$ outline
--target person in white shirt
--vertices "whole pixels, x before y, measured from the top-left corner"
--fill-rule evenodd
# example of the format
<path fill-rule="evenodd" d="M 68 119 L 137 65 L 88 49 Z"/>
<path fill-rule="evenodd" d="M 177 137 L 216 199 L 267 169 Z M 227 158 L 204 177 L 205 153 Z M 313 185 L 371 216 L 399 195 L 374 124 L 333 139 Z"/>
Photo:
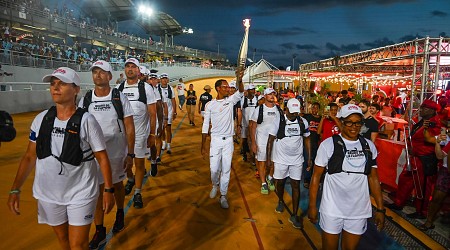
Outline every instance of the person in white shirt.
<path fill-rule="evenodd" d="M 356 249 L 362 234 L 367 230 L 367 219 L 372 217 L 372 208 L 370 198 L 370 193 L 376 202 L 375 217 L 375 223 L 379 231 L 384 227 L 384 218 L 386 210 L 383 206 L 383 200 L 376 166 L 377 151 L 375 145 L 370 141 L 358 135 L 363 124 L 363 115 L 361 109 L 353 104 L 347 104 L 342 107 L 338 115 L 341 120 L 342 126 L 341 134 L 328 138 L 320 144 L 315 161 L 313 175 L 310 185 L 308 216 L 312 223 L 317 223 L 318 219 L 317 202 L 317 195 L 321 178 L 325 171 L 322 198 L 320 205 L 320 226 L 322 230 L 322 248 L 327 249 L 338 249 L 340 236 L 342 233 L 341 244 L 342 249 Z"/>
<path fill-rule="evenodd" d="M 209 154 L 212 188 L 210 194 L 211 199 L 215 198 L 220 184 L 220 206 L 225 209 L 229 208 L 227 197 L 228 188 L 231 170 L 231 164 L 234 147 L 233 141 L 234 127 L 233 113 L 234 105 L 243 97 L 244 88 L 242 80 L 239 80 L 239 91 L 229 97 L 229 86 L 226 80 L 221 79 L 216 81 L 215 88 L 218 94 L 216 98 L 206 104 L 204 120 L 202 128 L 202 138 L 201 153 L 204 159 L 208 156 L 206 140 L 210 131 L 211 138 Z M 238 72 L 239 79 L 242 79 L 243 69 Z"/>
<path fill-rule="evenodd" d="M 80 91 L 80 78 L 74 70 L 66 67 L 60 67 L 51 74 L 44 77 L 42 82 L 50 82 L 50 93 L 55 106 L 38 114 L 32 122 L 27 151 L 21 161 L 9 195 L 8 204 L 10 211 L 19 216 L 20 189 L 35 166 L 35 176 L 33 186 L 33 196 L 38 200 L 38 223 L 51 225 L 62 249 L 88 249 L 90 224 L 92 223 L 99 192 L 104 192 L 102 205 L 106 214 L 110 212 L 114 205 L 113 186 L 111 171 L 102 131 L 95 117 L 75 105 L 76 97 Z M 104 179 L 105 189 L 99 191 L 98 172 L 94 157 L 98 163 Z"/>
<path fill-rule="evenodd" d="M 182 111 L 182 108 L 185 102 L 185 95 L 186 87 L 184 83 L 182 78 L 180 78 L 179 81 L 176 86 L 178 98 L 179 103 L 178 108 L 179 106 L 180 111 Z"/>
<path fill-rule="evenodd" d="M 241 111 L 242 115 L 239 117 L 238 122 L 242 127 L 241 130 L 241 152 L 243 157 L 243 161 L 247 161 L 247 153 L 252 154 L 250 147 L 251 142 L 249 140 L 250 135 L 249 128 L 250 118 L 254 110 L 258 103 L 257 97 L 255 95 L 255 86 L 251 84 L 246 86 L 247 90 L 247 96 L 245 96 L 240 100 L 241 106 Z"/>
<path fill-rule="evenodd" d="M 279 119 L 280 114 L 279 110 L 280 108 L 275 104 L 276 94 L 275 90 L 272 88 L 267 88 L 264 92 L 264 104 L 261 105 L 254 109 L 250 119 L 250 134 L 252 143 L 251 144 L 252 151 L 255 155 L 256 165 L 259 172 L 261 183 L 261 193 L 268 195 L 269 189 L 274 192 L 275 188 L 273 177 L 273 168 L 270 166 L 266 166 L 266 153 L 267 141 L 269 137 L 269 131 L 272 125 L 273 121 Z"/>
<path fill-rule="evenodd" d="M 148 158 L 151 160 L 151 164 L 153 171 L 150 171 L 150 174 L 156 176 L 157 172 L 157 166 L 161 161 L 160 157 L 162 149 L 162 142 L 161 137 L 166 126 L 167 126 L 168 108 L 167 103 L 164 98 L 164 96 L 160 93 L 158 85 L 158 75 L 156 74 L 157 70 L 148 70 L 147 80 L 146 82 L 152 86 L 154 91 L 157 102 L 157 130 L 156 143 L 154 149 L 151 146 L 151 156 Z"/>
<path fill-rule="evenodd" d="M 175 93 L 173 88 L 168 84 L 169 80 L 169 78 L 167 74 L 164 73 L 160 75 L 160 77 L 161 82 L 159 88 L 163 97 L 166 102 L 168 107 L 167 126 L 166 125 L 165 130 L 163 133 L 162 139 L 163 149 L 167 149 L 167 154 L 171 154 L 172 128 L 171 130 L 172 121 L 175 120 L 177 114 L 176 109 Z"/>
<path fill-rule="evenodd" d="M 123 182 L 126 176 L 126 168 L 132 168 L 134 155 L 135 133 L 133 117 L 133 110 L 129 101 L 119 90 L 111 88 L 109 84 L 112 79 L 112 69 L 109 63 L 100 59 L 94 63 L 90 68 L 92 74 L 92 78 L 95 85 L 95 90 L 87 92 L 85 97 L 80 99 L 79 106 L 85 108 L 88 112 L 94 116 L 99 123 L 105 137 L 105 142 L 111 166 L 114 189 L 115 189 L 114 195 L 117 205 L 116 220 L 113 227 L 113 232 L 116 233 L 124 230 L 124 208 L 125 192 Z M 96 249 L 106 241 L 106 229 L 103 225 L 104 219 L 104 213 L 101 201 L 104 196 L 100 193 L 95 213 L 94 220 L 96 227 L 96 232 L 88 247 L 92 249 Z M 103 176 L 99 175 L 100 191 L 104 188 Z M 117 90 L 117 94 L 112 92 Z"/>
<path fill-rule="evenodd" d="M 303 152 L 305 147 L 309 160 L 311 154 L 309 133 L 309 126 L 307 120 L 299 116 L 301 104 L 297 99 L 292 98 L 287 103 L 287 107 L 284 114 L 280 114 L 280 119 L 275 119 L 269 132 L 269 136 L 267 144 L 267 150 L 266 165 L 274 164 L 274 172 L 273 176 L 275 180 L 276 191 L 279 201 L 275 211 L 279 213 L 284 211 L 285 204 L 283 197 L 285 184 L 288 176 L 290 179 L 290 184 L 292 188 L 292 199 L 293 207 L 292 214 L 289 220 L 295 228 L 303 228 L 302 218 L 298 216 L 298 211 L 300 196 L 300 182 L 302 175 L 304 157 Z M 308 165 L 311 166 L 311 160 Z"/>
<path fill-rule="evenodd" d="M 134 179 L 130 170 L 127 173 L 128 177 L 128 181 L 125 187 L 125 194 L 129 194 L 135 184 L 135 191 L 133 199 L 133 206 L 138 209 L 143 207 L 143 203 L 142 199 L 141 190 L 145 173 L 145 156 L 148 152 L 148 148 L 155 144 L 156 128 L 156 100 L 154 92 L 151 86 L 139 80 L 139 76 L 140 72 L 139 67 L 140 65 L 138 60 L 134 58 L 129 58 L 125 63 L 125 69 L 126 81 L 116 87 L 129 99 L 134 112 L 133 118 L 135 127 L 135 154 L 134 165 L 136 169 Z"/>

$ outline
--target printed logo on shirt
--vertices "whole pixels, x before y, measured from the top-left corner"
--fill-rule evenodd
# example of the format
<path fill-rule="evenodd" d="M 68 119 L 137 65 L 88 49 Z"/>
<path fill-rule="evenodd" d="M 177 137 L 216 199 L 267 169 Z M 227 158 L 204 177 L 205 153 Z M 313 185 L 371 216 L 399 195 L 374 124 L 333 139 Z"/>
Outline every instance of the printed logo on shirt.
<path fill-rule="evenodd" d="M 124 92 L 123 94 L 129 99 L 132 100 L 136 99 L 135 96 L 135 94 L 131 92 L 132 93 L 128 92 Z"/>
<path fill-rule="evenodd" d="M 60 138 L 64 137 L 65 132 L 65 128 L 55 127 L 54 127 L 52 132 L 52 136 L 57 137 L 62 137 Z"/>
<path fill-rule="evenodd" d="M 318 132 L 317 131 L 318 128 L 319 122 L 314 121 L 310 121 L 309 123 L 309 127 L 310 131 L 314 132 Z"/>
<path fill-rule="evenodd" d="M 348 150 L 346 154 L 346 157 L 349 159 L 361 158 L 361 157 L 365 158 L 364 152 L 359 150 L 356 147 L 352 150 Z"/>
<path fill-rule="evenodd" d="M 88 214 L 90 215 L 85 215 L 84 220 L 89 220 L 93 218 L 93 214 Z"/>
<path fill-rule="evenodd" d="M 30 130 L 30 134 L 29 137 L 30 141 L 36 141 L 37 137 L 36 136 L 36 132 L 32 130 Z"/>
<path fill-rule="evenodd" d="M 335 135 L 340 133 L 338 126 L 334 125 L 332 128 L 332 134 Z"/>
<path fill-rule="evenodd" d="M 107 111 L 111 110 L 111 104 L 109 103 L 103 103 L 101 104 L 94 104 L 94 111 Z"/>
<path fill-rule="evenodd" d="M 276 112 L 272 111 L 274 112 L 270 111 L 268 113 L 267 111 L 267 116 L 276 116 Z"/>
<path fill-rule="evenodd" d="M 204 95 L 200 97 L 201 102 L 202 101 L 206 101 L 209 100 L 209 97 Z"/>

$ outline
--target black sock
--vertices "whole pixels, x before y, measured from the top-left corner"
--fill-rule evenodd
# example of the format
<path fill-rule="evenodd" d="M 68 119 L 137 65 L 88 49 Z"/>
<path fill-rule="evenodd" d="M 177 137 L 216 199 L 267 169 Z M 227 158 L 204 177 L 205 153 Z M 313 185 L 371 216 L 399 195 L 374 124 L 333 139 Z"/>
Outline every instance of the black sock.
<path fill-rule="evenodd" d="M 118 214 L 122 214 L 123 216 L 124 212 L 124 209 L 123 208 L 121 209 L 117 209 L 116 216 Z"/>
<path fill-rule="evenodd" d="M 99 224 L 101 225 L 96 225 L 96 230 L 99 231 L 103 228 L 103 224 Z"/>

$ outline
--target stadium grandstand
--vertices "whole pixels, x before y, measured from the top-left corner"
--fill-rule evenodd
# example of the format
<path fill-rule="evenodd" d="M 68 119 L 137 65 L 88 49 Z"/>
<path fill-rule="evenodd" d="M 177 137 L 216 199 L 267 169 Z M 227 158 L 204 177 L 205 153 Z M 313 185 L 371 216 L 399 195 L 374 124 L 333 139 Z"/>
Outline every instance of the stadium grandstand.
<path fill-rule="evenodd" d="M 131 1 L 124 0 L 114 1 L 81 1 L 23 0 L 16 1 L 0 0 L 1 55 L 1 64 L 53 69 L 60 66 L 67 66 L 80 71 L 86 71 L 95 60 L 103 59 L 112 63 L 116 69 L 121 69 L 125 60 L 129 57 L 135 57 L 152 67 L 182 63 L 203 67 L 224 66 L 226 60 L 225 55 L 174 44 L 174 37 L 183 34 L 183 28 L 176 20 L 167 13 L 156 11 L 150 16 L 141 16 L 135 20 L 136 24 L 146 32 L 146 37 L 139 36 L 119 29 L 119 22 L 134 19 L 139 8 Z"/>

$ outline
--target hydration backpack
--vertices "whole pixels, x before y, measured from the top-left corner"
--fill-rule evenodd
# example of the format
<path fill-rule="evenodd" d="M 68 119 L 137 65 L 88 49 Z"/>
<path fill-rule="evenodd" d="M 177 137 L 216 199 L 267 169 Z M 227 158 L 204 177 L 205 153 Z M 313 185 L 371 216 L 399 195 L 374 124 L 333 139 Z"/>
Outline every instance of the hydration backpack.
<path fill-rule="evenodd" d="M 8 112 L 4 111 L 0 111 L 0 142 L 9 142 L 16 138 L 16 130 L 13 125 L 13 120 L 11 116 Z"/>
<path fill-rule="evenodd" d="M 139 97 L 138 100 L 146 105 L 147 105 L 147 98 L 146 94 L 145 85 L 146 83 L 142 81 L 139 81 L 138 84 Z M 125 81 L 121 83 L 118 88 L 119 91 L 123 92 L 125 83 Z"/>
<path fill-rule="evenodd" d="M 124 116 L 122 103 L 120 99 L 120 90 L 115 88 L 112 89 L 111 97 L 111 101 L 114 107 L 118 117 L 118 119 L 123 120 Z M 92 90 L 89 90 L 84 97 L 83 104 L 83 108 L 85 108 L 87 112 L 90 105 L 92 102 Z"/>

